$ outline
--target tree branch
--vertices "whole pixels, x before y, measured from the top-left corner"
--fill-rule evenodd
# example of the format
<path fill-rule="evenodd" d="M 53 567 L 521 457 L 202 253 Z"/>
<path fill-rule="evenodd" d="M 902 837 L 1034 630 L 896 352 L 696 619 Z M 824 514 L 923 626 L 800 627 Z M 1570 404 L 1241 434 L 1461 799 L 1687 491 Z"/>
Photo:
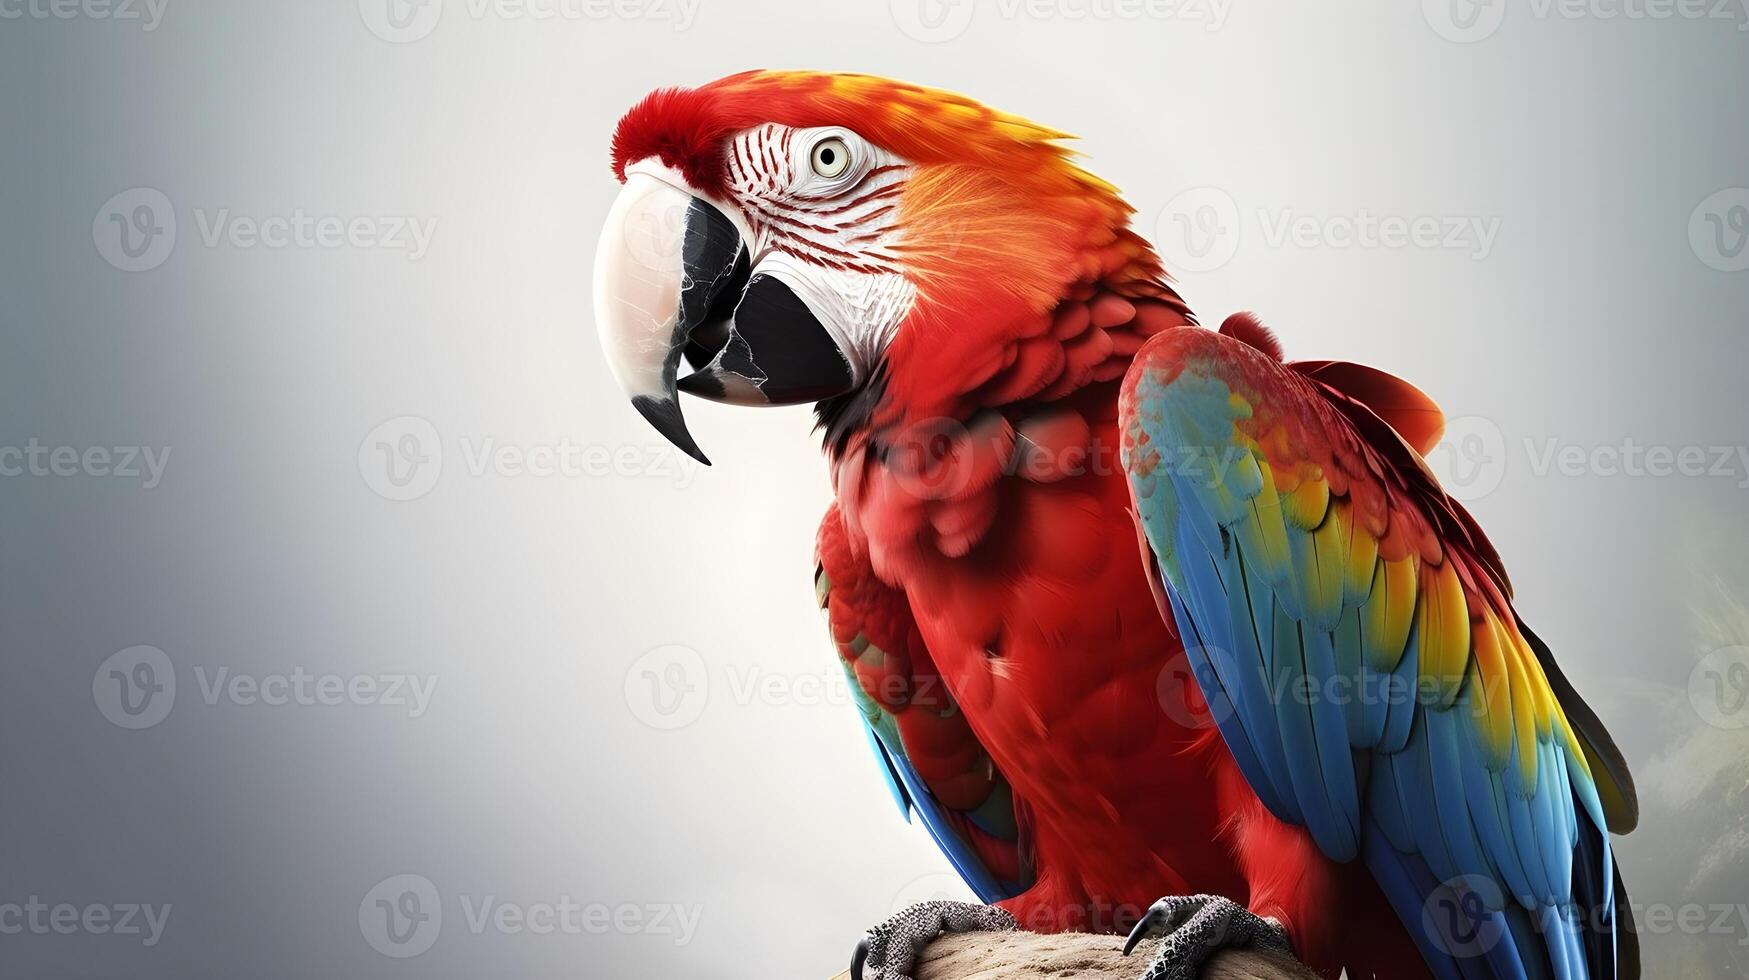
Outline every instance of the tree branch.
<path fill-rule="evenodd" d="M 1050 935 L 1024 932 L 989 932 L 943 935 L 925 949 L 914 969 L 915 980 L 1051 980 L 1071 976 L 1079 980 L 1136 980 L 1145 972 L 1159 940 L 1143 941 L 1129 958 L 1121 955 L 1122 937 L 1071 933 Z M 1316 976 L 1292 958 L 1248 950 L 1230 950 L 1217 955 L 1203 971 L 1202 980 L 1317 980 Z"/>

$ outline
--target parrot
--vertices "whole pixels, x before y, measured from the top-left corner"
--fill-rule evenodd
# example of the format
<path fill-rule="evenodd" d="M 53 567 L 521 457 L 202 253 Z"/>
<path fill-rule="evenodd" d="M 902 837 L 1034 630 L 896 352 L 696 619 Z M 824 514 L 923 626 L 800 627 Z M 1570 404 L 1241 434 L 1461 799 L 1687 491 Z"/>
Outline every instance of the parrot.
<path fill-rule="evenodd" d="M 1638 797 L 1620 749 L 1521 615 L 1501 555 L 1425 462 L 1445 428 L 1439 405 L 1408 381 L 1350 361 L 1286 359 L 1278 334 L 1249 312 L 1208 328 L 1193 314 L 1118 190 L 1083 167 L 1066 134 L 950 92 L 858 73 L 758 70 L 648 93 L 617 122 L 609 156 L 619 189 L 604 222 L 593 271 L 593 313 L 607 364 L 636 411 L 679 450 L 710 463 L 686 424 L 679 393 L 736 406 L 813 405 L 833 493 L 815 540 L 813 588 L 882 777 L 981 902 L 924 901 L 867 930 L 852 957 L 857 978 L 906 979 L 925 945 L 950 930 L 1128 933 L 1124 952 L 1156 939 L 1145 980 L 1189 980 L 1223 948 L 1286 951 L 1323 977 L 1560 980 L 1639 977 L 1638 941 L 1611 841 L 1638 823 Z"/>

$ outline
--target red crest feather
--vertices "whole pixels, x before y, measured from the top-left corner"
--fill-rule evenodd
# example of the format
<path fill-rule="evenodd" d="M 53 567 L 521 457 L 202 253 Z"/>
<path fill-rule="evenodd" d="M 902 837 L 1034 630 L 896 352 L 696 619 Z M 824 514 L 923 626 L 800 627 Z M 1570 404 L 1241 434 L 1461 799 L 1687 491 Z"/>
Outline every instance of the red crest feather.
<path fill-rule="evenodd" d="M 612 140 L 612 165 L 615 176 L 624 181 L 626 165 L 653 156 L 682 173 L 693 187 L 708 193 L 721 193 L 726 176 L 721 149 L 737 129 L 724 118 L 714 94 L 705 89 L 657 89 L 638 102 L 619 122 Z"/>

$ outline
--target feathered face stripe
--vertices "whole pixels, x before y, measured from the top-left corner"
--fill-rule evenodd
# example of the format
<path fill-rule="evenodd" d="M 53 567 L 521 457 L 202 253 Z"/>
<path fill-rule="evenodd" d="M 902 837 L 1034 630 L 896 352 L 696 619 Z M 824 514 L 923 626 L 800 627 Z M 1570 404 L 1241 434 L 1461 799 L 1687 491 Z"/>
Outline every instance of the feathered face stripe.
<path fill-rule="evenodd" d="M 833 128 L 802 130 L 768 123 L 740 133 L 731 139 L 726 152 L 726 195 L 744 209 L 755 232 L 754 252 L 780 251 L 830 268 L 871 273 L 899 274 L 900 260 L 891 247 L 897 238 L 896 211 L 891 201 L 903 192 L 910 168 L 852 134 Z M 812 158 L 824 140 L 850 154 L 851 160 L 841 176 L 824 177 L 813 169 Z"/>

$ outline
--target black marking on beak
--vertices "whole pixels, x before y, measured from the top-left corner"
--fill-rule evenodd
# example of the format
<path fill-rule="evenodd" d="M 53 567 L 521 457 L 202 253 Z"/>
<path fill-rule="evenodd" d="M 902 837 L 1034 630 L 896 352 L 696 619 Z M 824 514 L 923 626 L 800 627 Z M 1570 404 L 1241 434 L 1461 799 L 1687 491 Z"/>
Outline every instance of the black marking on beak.
<path fill-rule="evenodd" d="M 731 215 L 709 200 L 646 175 L 633 175 L 604 232 L 596 267 L 598 324 L 611 365 L 638 412 L 676 447 L 707 466 L 709 462 L 690 433 L 677 396 L 681 390 L 714 400 L 747 405 L 786 405 L 820 401 L 850 392 L 855 384 L 854 366 L 833 335 L 781 275 L 759 273 Z M 658 219 L 684 207 L 679 229 Z M 679 375 L 682 357 L 697 370 L 683 380 Z M 623 250 L 634 240 L 650 253 Z"/>
<path fill-rule="evenodd" d="M 739 248 L 730 276 L 706 311 L 701 322 L 690 334 L 684 351 L 686 360 L 695 371 L 708 364 L 727 346 L 735 309 L 747 287 L 750 273 L 748 254 L 746 248 Z"/>
<path fill-rule="evenodd" d="M 737 293 L 747 277 L 748 260 L 737 230 L 725 215 L 703 200 L 693 199 L 687 209 L 682 247 L 682 265 L 684 275 L 673 339 L 662 368 L 666 391 L 659 395 L 641 394 L 632 397 L 632 404 L 653 427 L 678 448 L 705 465 L 711 464 L 691 435 L 675 394 L 679 360 L 684 350 L 696 366 L 691 340 L 696 330 L 726 305 L 731 310 Z"/>
<path fill-rule="evenodd" d="M 703 464 L 709 466 L 710 462 L 691 435 L 676 399 L 672 397 L 658 397 L 638 394 L 631 399 L 635 409 L 665 438 L 672 444 Z"/>
<path fill-rule="evenodd" d="M 813 402 L 844 393 L 854 385 L 851 366 L 834 338 L 788 285 L 773 276 L 756 273 L 746 287 L 716 357 L 677 383 L 680 390 L 706 398 L 748 404 L 786 405 Z"/>

